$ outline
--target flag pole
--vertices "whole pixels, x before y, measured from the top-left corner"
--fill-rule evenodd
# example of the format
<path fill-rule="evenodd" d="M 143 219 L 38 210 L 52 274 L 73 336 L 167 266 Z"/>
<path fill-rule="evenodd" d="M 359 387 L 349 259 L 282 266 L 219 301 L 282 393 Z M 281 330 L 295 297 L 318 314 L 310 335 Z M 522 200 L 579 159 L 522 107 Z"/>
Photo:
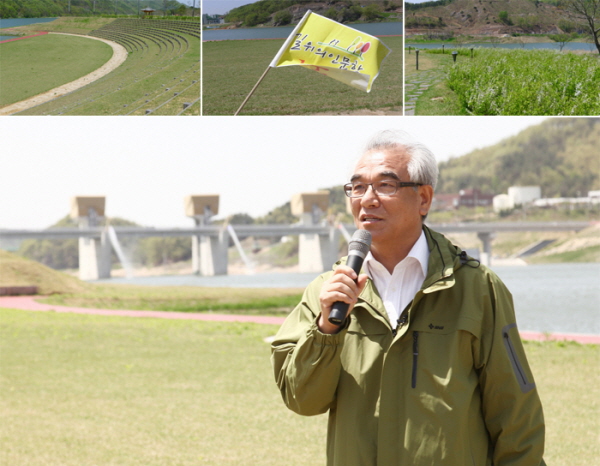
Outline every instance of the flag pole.
<path fill-rule="evenodd" d="M 241 110 L 242 110 L 246 103 L 253 94 L 261 82 L 265 77 L 271 67 L 270 64 L 266 69 L 253 88 L 243 102 L 234 115 L 235 116 L 237 116 Z"/>

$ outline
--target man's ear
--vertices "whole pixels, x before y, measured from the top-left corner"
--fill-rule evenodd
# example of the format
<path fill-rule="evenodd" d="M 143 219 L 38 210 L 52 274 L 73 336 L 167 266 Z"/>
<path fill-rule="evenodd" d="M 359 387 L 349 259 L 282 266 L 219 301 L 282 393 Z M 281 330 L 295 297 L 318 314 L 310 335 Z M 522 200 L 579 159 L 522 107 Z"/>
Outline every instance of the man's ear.
<path fill-rule="evenodd" d="M 423 217 L 427 215 L 431 207 L 433 197 L 434 193 L 432 185 L 424 185 L 418 187 L 418 193 L 420 197 L 420 215 Z"/>

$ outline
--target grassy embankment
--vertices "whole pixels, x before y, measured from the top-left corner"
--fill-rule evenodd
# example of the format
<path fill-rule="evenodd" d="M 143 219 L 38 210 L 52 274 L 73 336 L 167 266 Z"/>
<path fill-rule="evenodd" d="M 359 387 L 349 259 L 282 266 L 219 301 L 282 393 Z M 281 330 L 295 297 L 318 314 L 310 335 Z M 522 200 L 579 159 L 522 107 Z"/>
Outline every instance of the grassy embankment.
<path fill-rule="evenodd" d="M 162 31 L 157 33 L 150 31 L 141 34 L 127 27 L 117 26 L 111 33 L 116 37 L 127 37 L 128 57 L 123 64 L 109 74 L 82 88 L 62 97 L 20 113 L 22 115 L 144 115 L 148 112 L 154 115 L 175 115 L 183 112 L 183 103 L 195 103 L 182 113 L 188 115 L 198 115 L 200 111 L 199 99 L 200 95 L 200 39 L 180 31 L 170 30 L 161 25 Z M 62 32 L 81 34 L 85 35 L 102 27 L 109 29 L 115 20 L 106 18 L 60 18 L 53 22 L 12 29 L 13 33 L 31 34 L 37 31 Z M 38 48 L 35 57 L 46 54 L 46 48 Z M 173 28 L 179 28 L 181 21 L 173 21 Z M 37 76 L 41 81 L 45 81 L 43 72 Z M 157 22 L 149 22 L 155 27 Z"/>
<path fill-rule="evenodd" d="M 387 114 L 402 114 L 402 37 L 385 37 L 381 39 L 392 51 L 384 61 L 370 93 L 360 91 L 313 71 L 294 66 L 271 69 L 239 115 L 284 115 L 376 113 Z M 283 40 L 210 41 L 203 44 L 203 115 L 233 115 L 256 83 L 281 46 Z"/>
<path fill-rule="evenodd" d="M 452 64 L 452 57 L 448 49 L 444 55 L 441 49 L 421 50 L 419 57 L 419 72 L 415 68 L 415 54 L 406 54 L 406 67 L 407 81 L 414 79 L 422 72 L 434 70 L 448 77 L 427 91 L 417 101 L 415 114 L 420 115 L 594 115 L 600 114 L 600 97 L 597 91 L 597 84 L 600 79 L 600 61 L 596 54 L 559 53 L 545 50 L 518 50 L 474 49 L 474 59 L 470 58 L 470 49 L 460 49 L 456 64 Z"/>
<path fill-rule="evenodd" d="M 0 286 L 37 286 L 39 295 L 50 295 L 42 301 L 52 304 L 95 308 L 142 310 L 155 310 L 187 312 L 210 312 L 214 311 L 241 312 L 245 314 L 274 314 L 285 315 L 299 302 L 302 290 L 277 288 L 268 290 L 255 288 L 212 288 L 179 286 L 169 287 L 153 287 L 126 285 L 104 285 L 83 282 L 66 274 L 49 268 L 39 263 L 25 259 L 0 249 Z"/>
<path fill-rule="evenodd" d="M 110 59 L 113 53 L 112 48 L 105 43 L 81 37 L 61 35 L 48 35 L 7 43 L 0 45 L 1 54 L 0 79 L 0 107 L 17 102 L 44 92 L 77 79 L 99 68 Z"/>
<path fill-rule="evenodd" d="M 326 416 L 300 417 L 284 407 L 275 384 L 269 361 L 269 346 L 262 340 L 278 330 L 272 325 L 197 322 L 141 318 L 123 318 L 0 310 L 0 347 L 2 362 L 0 390 L 0 434 L 3 440 L 2 463 L 55 466 L 91 464 L 118 464 L 122 466 L 197 465 L 288 465 L 325 464 Z M 525 347 L 544 407 L 547 427 L 546 462 L 563 466 L 592 466 L 600 453 L 597 440 L 600 391 L 599 372 L 589 369 L 599 366 L 599 346 L 549 342 L 541 343 L 526 342 Z"/>

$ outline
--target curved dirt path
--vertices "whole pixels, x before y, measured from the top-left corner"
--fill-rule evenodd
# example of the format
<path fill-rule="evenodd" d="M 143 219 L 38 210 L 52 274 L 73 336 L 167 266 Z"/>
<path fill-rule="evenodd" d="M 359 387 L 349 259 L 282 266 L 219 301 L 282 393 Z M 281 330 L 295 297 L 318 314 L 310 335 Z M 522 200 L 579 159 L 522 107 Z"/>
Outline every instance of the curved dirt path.
<path fill-rule="evenodd" d="M 40 303 L 35 300 L 36 296 L 0 296 L 0 308 L 19 309 L 33 311 L 50 311 L 62 313 L 74 313 L 111 316 L 142 317 L 209 321 L 232 322 L 248 322 L 262 324 L 282 325 L 284 317 L 269 316 L 238 315 L 159 311 L 123 310 L 111 310 L 61 306 Z M 573 341 L 583 344 L 600 344 L 600 335 L 554 333 L 550 334 L 537 332 L 520 331 L 520 335 L 524 340 L 547 341 Z"/>
<path fill-rule="evenodd" d="M 78 79 L 45 92 L 13 104 L 10 104 L 0 109 L 0 115 L 11 115 L 49 101 L 78 89 L 104 76 L 112 71 L 122 64 L 126 60 L 128 53 L 124 47 L 114 42 L 96 37 L 62 33 L 49 33 L 53 34 L 73 35 L 101 41 L 111 46 L 113 50 L 113 55 L 104 65 L 92 72 Z"/>

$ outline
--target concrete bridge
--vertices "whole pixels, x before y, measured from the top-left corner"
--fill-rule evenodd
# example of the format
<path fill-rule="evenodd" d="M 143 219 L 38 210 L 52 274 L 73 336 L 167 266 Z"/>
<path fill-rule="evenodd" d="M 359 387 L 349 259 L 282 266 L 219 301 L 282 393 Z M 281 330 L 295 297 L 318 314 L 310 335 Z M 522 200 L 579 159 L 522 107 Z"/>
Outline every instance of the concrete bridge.
<path fill-rule="evenodd" d="M 329 269 L 334 262 L 338 260 L 338 246 L 341 236 L 349 238 L 355 230 L 354 225 L 231 225 L 227 226 L 207 225 L 188 228 L 166 228 L 114 227 L 117 238 L 170 237 L 190 237 L 197 246 L 193 248 L 193 272 L 207 276 L 227 274 L 227 250 L 233 235 L 240 237 L 256 236 L 267 237 L 300 236 L 299 262 L 301 272 L 312 272 L 319 273 Z M 110 277 L 110 262 L 111 250 L 114 246 L 108 229 L 103 227 L 91 227 L 86 229 L 70 228 L 55 228 L 44 230 L 0 230 L 0 239 L 62 239 L 79 238 L 80 279 L 91 280 Z M 489 265 L 492 252 L 492 242 L 497 232 L 516 231 L 578 231 L 590 226 L 589 222 L 525 222 L 516 224 L 505 223 L 429 224 L 431 228 L 442 233 L 476 233 L 483 244 L 480 259 L 484 264 Z"/>
<path fill-rule="evenodd" d="M 338 247 L 342 236 L 348 241 L 355 229 L 354 225 L 330 224 L 322 220 L 328 201 L 328 192 L 298 194 L 292 200 L 292 211 L 300 220 L 296 225 L 211 225 L 211 218 L 218 213 L 218 195 L 188 196 L 185 200 L 186 215 L 194 220 L 195 226 L 188 228 L 114 227 L 100 227 L 97 222 L 104 214 L 104 198 L 77 197 L 73 200 L 71 216 L 79 219 L 79 228 L 56 228 L 41 230 L 15 230 L 0 229 L 0 239 L 62 239 L 79 238 L 79 277 L 85 281 L 111 277 L 111 248 L 115 251 L 125 267 L 125 260 L 120 249 L 120 239 L 135 237 L 190 237 L 192 241 L 192 268 L 195 273 L 206 276 L 227 275 L 228 249 L 231 239 L 241 251 L 238 238 L 251 236 L 268 237 L 299 236 L 299 268 L 301 272 L 318 273 L 330 269 L 331 265 L 338 260 Z M 493 222 L 489 223 L 461 223 L 427 224 L 433 229 L 442 233 L 476 233 L 483 244 L 480 260 L 489 266 L 492 253 L 492 242 L 497 232 L 516 231 L 578 231 L 590 226 L 590 222 L 530 222 L 508 223 Z"/>

